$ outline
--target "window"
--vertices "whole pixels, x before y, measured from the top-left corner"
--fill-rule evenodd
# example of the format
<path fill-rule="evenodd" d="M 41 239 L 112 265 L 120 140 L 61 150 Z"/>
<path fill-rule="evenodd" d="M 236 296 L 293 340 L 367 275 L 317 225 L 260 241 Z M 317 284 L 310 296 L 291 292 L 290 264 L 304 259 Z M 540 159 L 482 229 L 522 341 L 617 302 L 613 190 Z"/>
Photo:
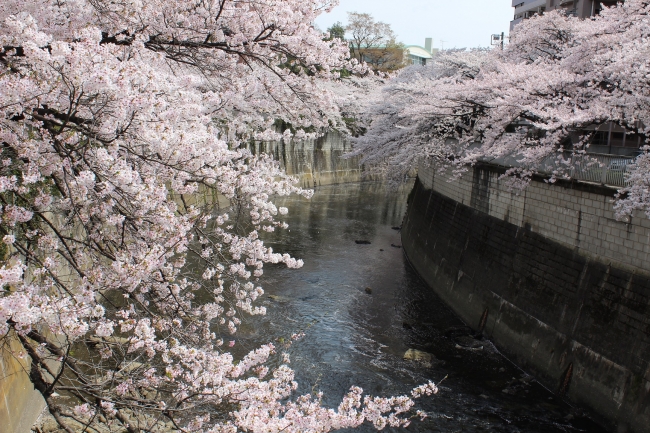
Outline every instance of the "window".
<path fill-rule="evenodd" d="M 611 135 L 611 140 L 610 145 L 613 146 L 619 147 L 623 147 L 625 142 L 625 133 L 623 132 L 613 132 Z"/>
<path fill-rule="evenodd" d="M 636 148 L 640 147 L 646 144 L 645 141 L 646 137 L 640 134 L 628 134 L 626 138 L 625 145 L 625 147 L 629 147 Z"/>
<path fill-rule="evenodd" d="M 409 60 L 410 64 L 415 65 L 422 65 L 422 66 L 426 65 L 426 62 L 427 60 L 428 59 L 417 56 L 409 54 Z"/>
<path fill-rule="evenodd" d="M 607 145 L 608 137 L 608 132 L 598 131 L 592 136 L 591 143 L 593 145 Z"/>

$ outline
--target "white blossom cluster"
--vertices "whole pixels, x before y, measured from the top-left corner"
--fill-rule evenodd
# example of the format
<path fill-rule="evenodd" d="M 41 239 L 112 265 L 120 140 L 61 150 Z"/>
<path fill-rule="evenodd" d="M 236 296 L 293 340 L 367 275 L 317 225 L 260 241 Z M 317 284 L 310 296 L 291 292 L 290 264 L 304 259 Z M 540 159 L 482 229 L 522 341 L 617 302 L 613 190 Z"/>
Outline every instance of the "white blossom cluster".
<path fill-rule="evenodd" d="M 335 4 L 324 0 L 3 0 L 0 4 L 0 232 L 3 240 L 0 273 L 0 335 L 19 340 L 23 350 L 15 353 L 32 363 L 30 379 L 61 426 L 68 431 L 158 431 L 165 426 L 184 432 L 322 432 L 372 421 L 377 427 L 407 425 L 409 418 L 400 416 L 413 405 L 409 398 L 370 399 L 354 388 L 337 411 L 308 396 L 295 399 L 293 373 L 269 344 L 237 360 L 227 349 L 236 343 L 231 338 L 246 315 L 265 314 L 258 300 L 263 293 L 259 280 L 267 262 L 299 269 L 303 261 L 265 247 L 258 234 L 287 226 L 280 218 L 288 211 L 273 204 L 273 197 L 295 194 L 310 196 L 267 155 L 255 156 L 239 147 L 241 141 L 276 137 L 274 121 L 287 122 L 298 137 L 341 122 L 335 96 L 326 86 L 341 70 L 362 71 L 364 67 L 350 61 L 346 44 L 328 40 L 311 26 L 317 15 Z M 58 403 L 57 394 L 76 402 L 74 409 Z"/>
<path fill-rule="evenodd" d="M 370 108 L 367 115 L 372 121 L 369 132 L 356 141 L 355 154 L 364 155 L 364 162 L 369 168 L 399 180 L 423 158 L 440 169 L 459 173 L 478 161 L 514 157 L 517 163 L 507 174 L 515 186 L 524 186 L 535 172 L 549 159 L 556 161 L 552 180 L 567 176 L 575 161 L 590 164 L 589 159 L 567 157 L 567 150 L 580 154 L 588 151 L 596 128 L 612 123 L 625 128 L 631 139 L 641 136 L 645 146 L 650 132 L 650 4 L 643 0 L 628 0 L 603 11 L 598 16 L 584 20 L 555 11 L 523 21 L 516 26 L 505 49 L 446 52 L 434 58 L 432 66 L 407 69 L 384 87 L 382 103 Z M 650 214 L 648 147 L 636 160 L 615 207 L 621 217 L 638 209 Z"/>

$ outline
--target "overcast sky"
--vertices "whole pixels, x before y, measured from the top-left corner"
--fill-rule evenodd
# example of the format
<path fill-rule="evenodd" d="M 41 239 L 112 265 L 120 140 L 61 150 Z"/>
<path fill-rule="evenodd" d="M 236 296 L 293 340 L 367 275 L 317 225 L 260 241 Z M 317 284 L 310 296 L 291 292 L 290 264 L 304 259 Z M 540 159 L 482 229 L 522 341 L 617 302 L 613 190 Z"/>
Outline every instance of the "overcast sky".
<path fill-rule="evenodd" d="M 444 48 L 490 46 L 490 35 L 503 32 L 508 33 L 510 20 L 514 19 L 514 11 L 511 0 L 340 0 L 340 5 L 329 14 L 324 14 L 317 19 L 316 24 L 324 31 L 334 23 L 339 21 L 346 25 L 348 12 L 370 13 L 376 20 L 388 23 L 398 36 L 398 41 L 408 45 L 424 45 L 424 39 L 431 36 L 434 40 L 434 48 L 441 48 L 441 41 L 445 41 Z"/>

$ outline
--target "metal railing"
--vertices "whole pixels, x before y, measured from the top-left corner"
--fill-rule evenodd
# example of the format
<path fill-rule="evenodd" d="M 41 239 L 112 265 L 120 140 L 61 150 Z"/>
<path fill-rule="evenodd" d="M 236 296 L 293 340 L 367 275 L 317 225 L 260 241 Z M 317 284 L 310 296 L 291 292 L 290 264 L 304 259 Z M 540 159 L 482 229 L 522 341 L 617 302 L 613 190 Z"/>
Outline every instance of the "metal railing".
<path fill-rule="evenodd" d="M 565 178 L 615 187 L 625 187 L 627 183 L 627 174 L 629 167 L 634 161 L 634 157 L 605 154 L 582 154 L 571 152 L 565 152 L 561 155 L 549 156 L 544 159 L 533 169 L 537 173 L 550 176 L 555 175 L 559 178 Z M 480 159 L 480 161 L 507 167 L 524 167 L 515 156 L 490 159 L 486 158 Z"/>

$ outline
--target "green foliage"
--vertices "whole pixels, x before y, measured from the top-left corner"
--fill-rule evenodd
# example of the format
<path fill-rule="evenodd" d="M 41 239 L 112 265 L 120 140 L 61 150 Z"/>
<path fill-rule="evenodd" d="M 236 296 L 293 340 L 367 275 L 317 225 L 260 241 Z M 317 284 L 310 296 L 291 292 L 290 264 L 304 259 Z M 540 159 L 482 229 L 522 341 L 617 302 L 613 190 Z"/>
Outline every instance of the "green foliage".
<path fill-rule="evenodd" d="M 354 117 L 342 117 L 342 119 L 346 125 L 347 128 L 353 137 L 358 137 L 364 135 L 368 131 L 365 127 L 360 124 L 359 120 Z"/>
<path fill-rule="evenodd" d="M 317 131 L 313 126 L 297 128 L 292 125 L 292 124 L 281 119 L 276 119 L 274 123 L 274 127 L 275 127 L 277 131 L 282 132 L 289 129 L 292 134 L 294 134 L 300 129 L 307 133 L 312 133 Z"/>
<path fill-rule="evenodd" d="M 336 38 L 336 39 L 345 40 L 345 34 L 346 30 L 342 23 L 341 22 L 337 22 L 327 29 L 327 31 L 330 35 L 330 36 L 327 40 L 332 40 Z"/>

